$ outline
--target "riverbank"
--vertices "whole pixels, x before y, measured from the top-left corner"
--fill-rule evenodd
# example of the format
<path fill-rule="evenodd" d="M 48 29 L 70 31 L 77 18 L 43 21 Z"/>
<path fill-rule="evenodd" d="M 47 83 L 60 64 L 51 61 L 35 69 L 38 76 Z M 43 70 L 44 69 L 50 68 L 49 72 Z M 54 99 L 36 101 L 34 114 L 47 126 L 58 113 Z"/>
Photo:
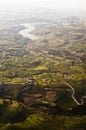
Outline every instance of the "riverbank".
<path fill-rule="evenodd" d="M 28 23 L 24 23 L 26 24 L 22 24 L 20 25 L 25 27 L 26 28 L 22 30 L 18 33 L 24 37 L 28 38 L 32 40 L 34 40 L 38 39 L 38 37 L 30 33 L 34 30 L 35 30 L 35 26 L 32 25 Z"/>

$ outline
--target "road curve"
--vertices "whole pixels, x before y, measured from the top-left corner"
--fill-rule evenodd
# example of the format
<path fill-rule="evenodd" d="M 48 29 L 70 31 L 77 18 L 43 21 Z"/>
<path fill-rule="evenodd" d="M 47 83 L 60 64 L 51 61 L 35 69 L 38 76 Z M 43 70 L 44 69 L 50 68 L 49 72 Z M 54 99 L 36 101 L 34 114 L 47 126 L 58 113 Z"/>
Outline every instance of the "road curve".
<path fill-rule="evenodd" d="M 75 91 L 73 87 L 68 83 L 64 83 L 71 88 L 72 92 L 72 97 L 74 101 L 77 105 L 83 105 L 84 104 L 84 100 L 86 97 L 86 96 L 83 96 L 81 99 L 81 103 L 77 101 L 77 99 L 75 97 Z"/>

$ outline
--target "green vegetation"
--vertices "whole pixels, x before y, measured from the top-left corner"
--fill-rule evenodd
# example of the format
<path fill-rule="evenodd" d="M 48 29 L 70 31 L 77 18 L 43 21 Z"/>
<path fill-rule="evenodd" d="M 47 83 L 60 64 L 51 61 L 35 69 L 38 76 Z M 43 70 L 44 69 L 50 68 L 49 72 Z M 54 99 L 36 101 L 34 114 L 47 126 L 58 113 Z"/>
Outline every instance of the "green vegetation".
<path fill-rule="evenodd" d="M 86 95 L 86 41 L 85 36 L 86 27 L 83 27 L 83 22 L 75 25 L 74 24 L 68 25 L 53 24 L 36 25 L 37 29 L 34 32 L 34 34 L 38 34 L 40 36 L 38 40 L 32 41 L 17 34 L 21 29 L 18 25 L 16 29 L 16 24 L 9 25 L 9 24 L 0 28 L 1 33 L 0 34 L 0 93 L 0 130 L 59 130 L 85 130 L 86 118 L 86 100 L 83 98 L 83 104 L 78 106 L 73 97 L 74 96 L 78 103 L 82 103 L 82 97 Z M 73 95 L 73 91 L 70 86 L 76 91 Z M 14 26 L 15 31 L 13 32 L 11 31 Z M 7 34 L 4 33 L 6 30 Z"/>
<path fill-rule="evenodd" d="M 23 123 L 12 124 L 8 124 L 5 126 L 2 125 L 4 124 L 1 124 L 2 128 L 1 126 L 1 130 L 16 130 L 14 129 L 19 130 L 19 129 L 22 130 L 33 130 L 37 129 L 35 130 L 41 130 L 39 129 L 44 130 L 49 130 L 47 129 L 54 130 L 52 129 L 57 130 L 62 129 L 77 130 L 81 130 L 81 129 L 84 124 L 83 130 L 86 128 L 85 125 L 85 123 L 86 117 L 82 116 L 84 117 L 75 117 L 59 116 L 54 116 L 40 115 L 34 114 L 36 115 L 32 115 L 27 118 Z"/>

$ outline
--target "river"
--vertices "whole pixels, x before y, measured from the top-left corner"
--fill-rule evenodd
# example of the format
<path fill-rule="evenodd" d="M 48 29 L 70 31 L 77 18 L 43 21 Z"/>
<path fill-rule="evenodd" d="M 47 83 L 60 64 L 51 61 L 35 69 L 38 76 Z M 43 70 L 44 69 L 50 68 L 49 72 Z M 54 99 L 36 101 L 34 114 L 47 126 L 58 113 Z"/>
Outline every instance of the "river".
<path fill-rule="evenodd" d="M 27 23 L 22 24 L 20 25 L 25 27 L 26 28 L 22 30 L 18 33 L 24 37 L 28 38 L 32 40 L 36 40 L 38 37 L 30 33 L 34 30 L 35 30 L 35 26 L 33 24 Z"/>
<path fill-rule="evenodd" d="M 24 26 L 26 28 L 20 31 L 19 34 L 22 35 L 23 37 L 29 38 L 29 39 L 34 40 L 38 39 L 38 37 L 32 34 L 31 34 L 32 31 L 35 30 L 35 25 L 37 25 L 37 24 L 47 24 L 47 23 L 24 23 L 24 24 L 21 24 L 21 26 Z M 84 96 L 81 98 L 81 103 L 78 102 L 78 100 L 75 98 L 75 89 L 69 83 L 65 83 L 65 84 L 70 87 L 71 90 L 72 90 L 71 96 L 72 95 L 72 98 L 77 105 L 83 105 L 84 104 L 84 100 L 86 98 L 86 96 Z M 49 24 L 49 23 L 48 23 Z"/>
<path fill-rule="evenodd" d="M 32 31 L 36 29 L 35 25 L 41 25 L 48 24 L 52 24 L 49 22 L 40 22 L 36 23 L 28 23 L 20 24 L 20 26 L 24 26 L 26 28 L 22 30 L 17 34 L 23 35 L 21 36 L 28 38 L 32 40 L 35 40 L 39 38 L 38 36 L 31 34 Z"/>

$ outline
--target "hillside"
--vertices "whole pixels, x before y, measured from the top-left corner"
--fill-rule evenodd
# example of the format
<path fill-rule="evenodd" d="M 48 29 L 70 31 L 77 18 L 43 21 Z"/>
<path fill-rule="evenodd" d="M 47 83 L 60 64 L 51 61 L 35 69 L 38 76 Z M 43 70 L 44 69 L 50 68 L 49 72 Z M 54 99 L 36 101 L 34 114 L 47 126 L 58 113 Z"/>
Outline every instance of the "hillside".
<path fill-rule="evenodd" d="M 39 24 L 35 25 L 36 28 L 31 34 L 38 36 L 38 40 L 32 40 L 24 37 L 18 34 L 20 30 L 24 30 L 24 26 L 20 26 L 19 21 L 13 22 L 7 22 L 0 26 L 0 116 L 1 114 L 0 124 L 1 130 L 15 130 L 13 129 L 20 130 L 48 130 L 50 127 L 50 130 L 85 130 L 86 110 L 86 22 L 81 20 L 76 17 L 69 17 L 61 19 L 58 23 L 57 19 L 53 23 L 52 21 L 44 24 Z"/>

